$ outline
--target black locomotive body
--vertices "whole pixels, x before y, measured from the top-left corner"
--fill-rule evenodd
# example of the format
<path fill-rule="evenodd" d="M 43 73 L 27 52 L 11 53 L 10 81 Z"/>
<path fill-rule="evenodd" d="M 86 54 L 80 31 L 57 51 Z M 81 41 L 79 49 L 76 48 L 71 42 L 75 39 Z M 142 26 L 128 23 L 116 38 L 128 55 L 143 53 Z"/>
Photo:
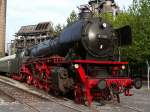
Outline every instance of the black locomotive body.
<path fill-rule="evenodd" d="M 114 47 L 118 45 L 113 45 L 117 42 L 114 42 L 118 39 L 114 36 L 113 37 L 114 30 L 111 25 L 104 21 L 103 19 L 99 18 L 92 18 L 87 20 L 83 19 L 77 21 L 72 25 L 64 30 L 57 39 L 49 40 L 41 44 L 34 47 L 29 50 L 31 56 L 35 57 L 42 56 L 57 54 L 62 56 L 66 56 L 70 48 L 80 51 L 80 54 L 84 54 L 83 58 L 87 57 L 86 56 L 86 54 L 88 54 L 95 58 L 95 57 L 100 58 L 113 55 Z"/>

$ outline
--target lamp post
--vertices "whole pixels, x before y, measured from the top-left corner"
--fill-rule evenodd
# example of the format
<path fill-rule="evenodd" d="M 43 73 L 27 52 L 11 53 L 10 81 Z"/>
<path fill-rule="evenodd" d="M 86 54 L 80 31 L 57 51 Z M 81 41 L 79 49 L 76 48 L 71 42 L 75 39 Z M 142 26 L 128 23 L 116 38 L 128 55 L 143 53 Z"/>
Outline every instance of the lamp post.
<path fill-rule="evenodd" d="M 147 81 L 148 91 L 150 88 L 150 78 L 149 74 L 150 72 L 150 68 L 148 60 L 146 61 L 147 65 L 147 79 L 148 83 Z"/>

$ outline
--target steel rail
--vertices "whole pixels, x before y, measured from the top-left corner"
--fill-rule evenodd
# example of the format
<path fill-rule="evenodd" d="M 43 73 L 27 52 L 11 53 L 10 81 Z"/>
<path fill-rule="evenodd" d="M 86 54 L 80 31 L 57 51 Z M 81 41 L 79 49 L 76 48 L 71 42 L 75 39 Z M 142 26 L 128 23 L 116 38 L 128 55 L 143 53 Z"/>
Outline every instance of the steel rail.
<path fill-rule="evenodd" d="M 84 112 L 81 110 L 79 110 L 68 105 L 66 105 L 62 102 L 63 103 L 59 102 L 58 103 L 58 98 L 47 96 L 47 97 L 33 93 L 34 92 L 30 92 L 25 90 L 12 85 L 8 83 L 4 82 L 0 80 L 0 82 L 6 85 L 8 85 L 20 90 L 25 92 L 39 97 L 48 101 L 54 102 L 56 104 L 69 108 L 78 112 Z M 18 99 L 15 100 L 22 104 L 24 104 L 29 107 L 34 109 L 34 107 L 33 107 L 29 104 L 21 101 Z M 36 110 L 36 112 L 41 112 L 38 110 Z M 5 93 L 6 94 L 10 96 L 9 94 Z M 69 100 L 68 98 L 67 100 Z M 3 79 L 2 78 L 2 80 L 3 80 Z M 12 97 L 12 96 L 11 95 L 11 97 Z M 36 108 L 35 107 L 35 109 L 36 109 Z"/>

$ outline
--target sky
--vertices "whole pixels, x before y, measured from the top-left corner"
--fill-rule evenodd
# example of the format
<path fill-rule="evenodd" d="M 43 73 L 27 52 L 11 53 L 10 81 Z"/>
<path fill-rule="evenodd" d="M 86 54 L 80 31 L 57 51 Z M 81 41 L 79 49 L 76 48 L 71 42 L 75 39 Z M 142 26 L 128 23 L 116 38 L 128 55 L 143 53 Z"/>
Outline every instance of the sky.
<path fill-rule="evenodd" d="M 12 42 L 10 41 L 14 39 L 14 34 L 18 31 L 21 26 L 29 25 L 33 25 L 38 23 L 41 22 L 51 21 L 55 24 L 53 25 L 59 24 L 57 23 L 63 24 L 66 22 L 66 18 L 68 17 L 72 10 L 76 10 L 74 11 L 78 12 L 77 6 L 79 6 L 83 4 L 87 4 L 89 0 L 7 0 L 7 8 L 6 27 L 6 43 Z M 121 9 L 126 8 L 132 3 L 132 0 L 115 0 Z"/>

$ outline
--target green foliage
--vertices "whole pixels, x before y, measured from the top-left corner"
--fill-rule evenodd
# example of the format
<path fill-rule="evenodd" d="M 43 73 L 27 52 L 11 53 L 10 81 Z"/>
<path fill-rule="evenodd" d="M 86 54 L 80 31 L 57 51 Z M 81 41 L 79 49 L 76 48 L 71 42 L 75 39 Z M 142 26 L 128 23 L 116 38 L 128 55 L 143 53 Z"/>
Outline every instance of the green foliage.
<path fill-rule="evenodd" d="M 75 11 L 73 10 L 70 15 L 67 19 L 67 26 L 69 26 L 75 22 L 76 20 L 77 22 L 78 17 Z"/>
<path fill-rule="evenodd" d="M 103 13 L 99 15 L 99 17 L 103 17 L 102 18 L 110 23 L 113 23 L 113 18 L 112 13 Z M 98 17 L 97 14 L 94 16 Z"/>
<path fill-rule="evenodd" d="M 54 30 L 55 32 L 55 36 L 59 36 L 62 31 L 64 27 L 65 26 L 63 26 L 60 24 L 59 24 L 55 26 Z"/>
<path fill-rule="evenodd" d="M 129 10 L 130 20 L 129 18 L 129 23 L 131 26 L 133 30 L 132 29 L 133 33 L 133 44 L 129 49 L 130 53 L 129 54 L 129 58 L 136 61 L 140 62 L 144 62 L 146 60 L 150 60 L 150 9 L 149 11 L 150 7 L 150 1 L 148 0 L 134 0 L 132 5 Z"/>

